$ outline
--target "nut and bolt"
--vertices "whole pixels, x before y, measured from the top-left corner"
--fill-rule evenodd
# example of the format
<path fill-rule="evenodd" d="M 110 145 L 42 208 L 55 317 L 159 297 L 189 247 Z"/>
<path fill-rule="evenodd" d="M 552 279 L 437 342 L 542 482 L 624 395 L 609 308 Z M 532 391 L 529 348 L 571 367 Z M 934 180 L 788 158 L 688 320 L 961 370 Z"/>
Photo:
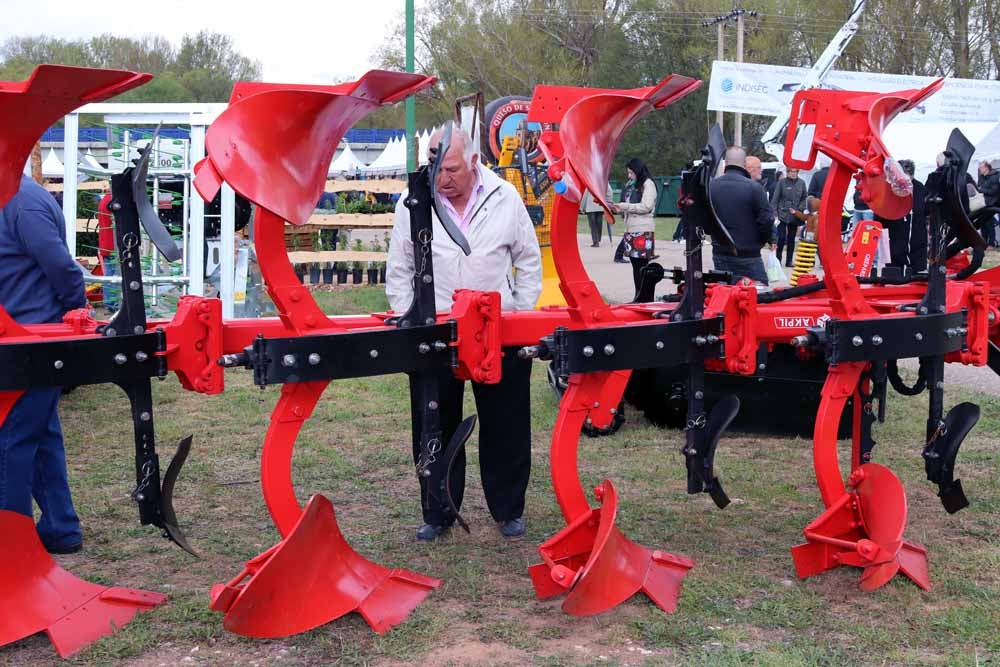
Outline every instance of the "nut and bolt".
<path fill-rule="evenodd" d="M 665 346 L 663 342 L 661 341 L 656 341 L 655 346 L 657 350 L 663 350 Z"/>
<path fill-rule="evenodd" d="M 145 332 L 144 328 L 140 325 L 136 325 L 133 329 L 133 333 L 136 335 L 140 335 L 144 333 L 146 333 Z"/>
<path fill-rule="evenodd" d="M 433 277 L 432 276 L 428 274 L 424 274 L 421 279 L 424 284 L 429 284 L 433 281 Z"/>
<path fill-rule="evenodd" d="M 421 342 L 418 346 L 418 352 L 421 354 L 425 354 L 429 353 L 430 349 L 431 349 L 429 344 L 425 342 Z"/>
<path fill-rule="evenodd" d="M 594 348 L 588 345 L 583 347 L 582 352 L 583 356 L 588 357 L 592 357 L 594 354 Z"/>
<path fill-rule="evenodd" d="M 858 347 L 862 346 L 864 342 L 861 336 L 854 336 L 852 339 L 852 345 L 856 347 Z"/>
<path fill-rule="evenodd" d="M 282 359 L 282 365 L 286 367 L 291 367 L 295 365 L 296 359 L 294 355 L 290 354 L 285 354 Z"/>
<path fill-rule="evenodd" d="M 317 353 L 310 353 L 307 358 L 308 362 L 311 366 L 317 366 L 321 361 L 321 356 Z"/>
<path fill-rule="evenodd" d="M 129 283 L 129 288 L 134 291 L 136 291 L 140 289 L 142 284 L 138 281 L 134 281 L 134 280 Z"/>
<path fill-rule="evenodd" d="M 369 354 L 370 358 L 375 359 L 379 356 L 379 353 L 377 349 L 370 349 Z"/>
<path fill-rule="evenodd" d="M 144 422 L 147 422 L 151 420 L 151 414 L 147 411 L 143 411 L 140 415 L 140 420 Z"/>
<path fill-rule="evenodd" d="M 137 351 L 135 354 L 135 358 L 137 362 L 145 362 L 148 358 L 148 354 L 143 351 Z"/>
<path fill-rule="evenodd" d="M 879 335 L 877 334 L 872 336 L 871 341 L 874 346 L 880 346 L 883 342 L 883 338 Z"/>
<path fill-rule="evenodd" d="M 127 361 L 127 356 L 123 353 L 119 353 L 115 355 L 114 360 L 116 364 L 121 365 L 125 364 Z"/>
<path fill-rule="evenodd" d="M 923 334 L 920 332 L 916 332 L 914 336 L 916 341 L 922 341 L 923 339 Z"/>
<path fill-rule="evenodd" d="M 431 410 L 437 410 L 439 406 L 438 402 L 433 400 L 428 402 L 428 408 Z"/>
<path fill-rule="evenodd" d="M 64 366 L 64 364 L 62 360 L 55 360 L 54 364 L 53 364 L 55 369 L 57 370 L 61 370 Z"/>
<path fill-rule="evenodd" d="M 433 342 L 433 347 L 436 352 L 441 352 L 447 349 L 447 344 L 442 341 L 438 340 Z"/>
<path fill-rule="evenodd" d="M 702 391 L 698 390 L 699 391 L 696 391 L 694 395 L 696 399 L 700 400 L 704 398 L 704 394 Z"/>
<path fill-rule="evenodd" d="M 604 354 L 607 356 L 612 356 L 615 352 L 615 347 L 611 344 L 606 344 L 603 349 Z"/>

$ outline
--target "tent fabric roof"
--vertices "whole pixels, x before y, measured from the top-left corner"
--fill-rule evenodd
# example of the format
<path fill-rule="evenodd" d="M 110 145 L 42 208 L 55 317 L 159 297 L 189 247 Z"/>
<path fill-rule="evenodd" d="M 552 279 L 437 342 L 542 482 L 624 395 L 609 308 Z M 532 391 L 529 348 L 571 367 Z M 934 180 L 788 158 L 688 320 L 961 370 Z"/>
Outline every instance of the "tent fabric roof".
<path fill-rule="evenodd" d="M 365 171 L 365 165 L 356 155 L 351 149 L 349 144 L 343 143 L 344 148 L 340 154 L 331 163 L 328 173 L 338 175 L 353 174 L 359 171 Z"/>
<path fill-rule="evenodd" d="M 42 175 L 48 177 L 63 177 L 65 172 L 63 164 L 56 155 L 54 149 L 50 148 L 43 161 L 42 166 Z"/>
<path fill-rule="evenodd" d="M 369 165 L 365 168 L 364 173 L 371 175 L 393 175 L 406 172 L 407 166 L 407 144 L 404 138 L 391 140 L 380 155 Z"/>

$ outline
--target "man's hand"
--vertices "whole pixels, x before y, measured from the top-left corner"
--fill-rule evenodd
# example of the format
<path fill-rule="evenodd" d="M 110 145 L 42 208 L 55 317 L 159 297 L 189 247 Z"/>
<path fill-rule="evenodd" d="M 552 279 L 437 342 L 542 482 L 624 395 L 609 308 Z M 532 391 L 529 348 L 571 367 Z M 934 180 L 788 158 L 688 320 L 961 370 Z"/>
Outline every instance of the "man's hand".
<path fill-rule="evenodd" d="M 610 207 L 613 213 L 617 214 L 621 213 L 621 207 L 617 204 L 612 203 Z"/>
<path fill-rule="evenodd" d="M 797 210 L 793 208 L 788 208 L 789 212 L 794 215 L 799 212 Z"/>

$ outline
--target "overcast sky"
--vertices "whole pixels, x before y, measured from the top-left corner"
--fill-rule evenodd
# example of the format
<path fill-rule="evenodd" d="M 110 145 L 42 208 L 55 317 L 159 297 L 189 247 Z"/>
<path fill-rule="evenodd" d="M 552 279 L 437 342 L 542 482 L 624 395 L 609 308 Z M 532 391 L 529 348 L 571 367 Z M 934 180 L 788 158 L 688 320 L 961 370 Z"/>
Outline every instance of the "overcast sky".
<path fill-rule="evenodd" d="M 178 47 L 183 35 L 205 29 L 230 35 L 238 52 L 262 62 L 264 81 L 291 83 L 328 83 L 357 77 L 374 66 L 375 52 L 396 22 L 403 20 L 405 0 L 329 0 L 317 2 L 298 0 L 279 0 L 275 2 L 199 0 L 174 0 L 160 4 L 118 0 L 88 3 L 77 0 L 0 0 L 0 43 L 10 37 L 41 34 L 68 39 L 86 38 L 103 33 L 126 36 L 160 33 Z"/>

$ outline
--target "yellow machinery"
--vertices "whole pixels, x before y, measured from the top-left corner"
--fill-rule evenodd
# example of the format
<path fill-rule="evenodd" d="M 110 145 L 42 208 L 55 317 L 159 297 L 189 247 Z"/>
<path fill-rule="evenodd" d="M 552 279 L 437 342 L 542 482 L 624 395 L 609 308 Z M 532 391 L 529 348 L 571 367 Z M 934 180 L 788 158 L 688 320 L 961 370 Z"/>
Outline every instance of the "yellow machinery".
<path fill-rule="evenodd" d="M 545 167 L 528 162 L 522 154 L 520 161 L 516 159 L 521 145 L 520 133 L 504 137 L 502 149 L 494 170 L 498 175 L 512 184 L 519 193 L 533 221 L 540 248 L 543 274 L 543 288 L 535 308 L 567 304 L 559 288 L 559 281 L 552 254 L 550 235 L 552 216 L 552 210 L 555 194 L 548 179 Z"/>

